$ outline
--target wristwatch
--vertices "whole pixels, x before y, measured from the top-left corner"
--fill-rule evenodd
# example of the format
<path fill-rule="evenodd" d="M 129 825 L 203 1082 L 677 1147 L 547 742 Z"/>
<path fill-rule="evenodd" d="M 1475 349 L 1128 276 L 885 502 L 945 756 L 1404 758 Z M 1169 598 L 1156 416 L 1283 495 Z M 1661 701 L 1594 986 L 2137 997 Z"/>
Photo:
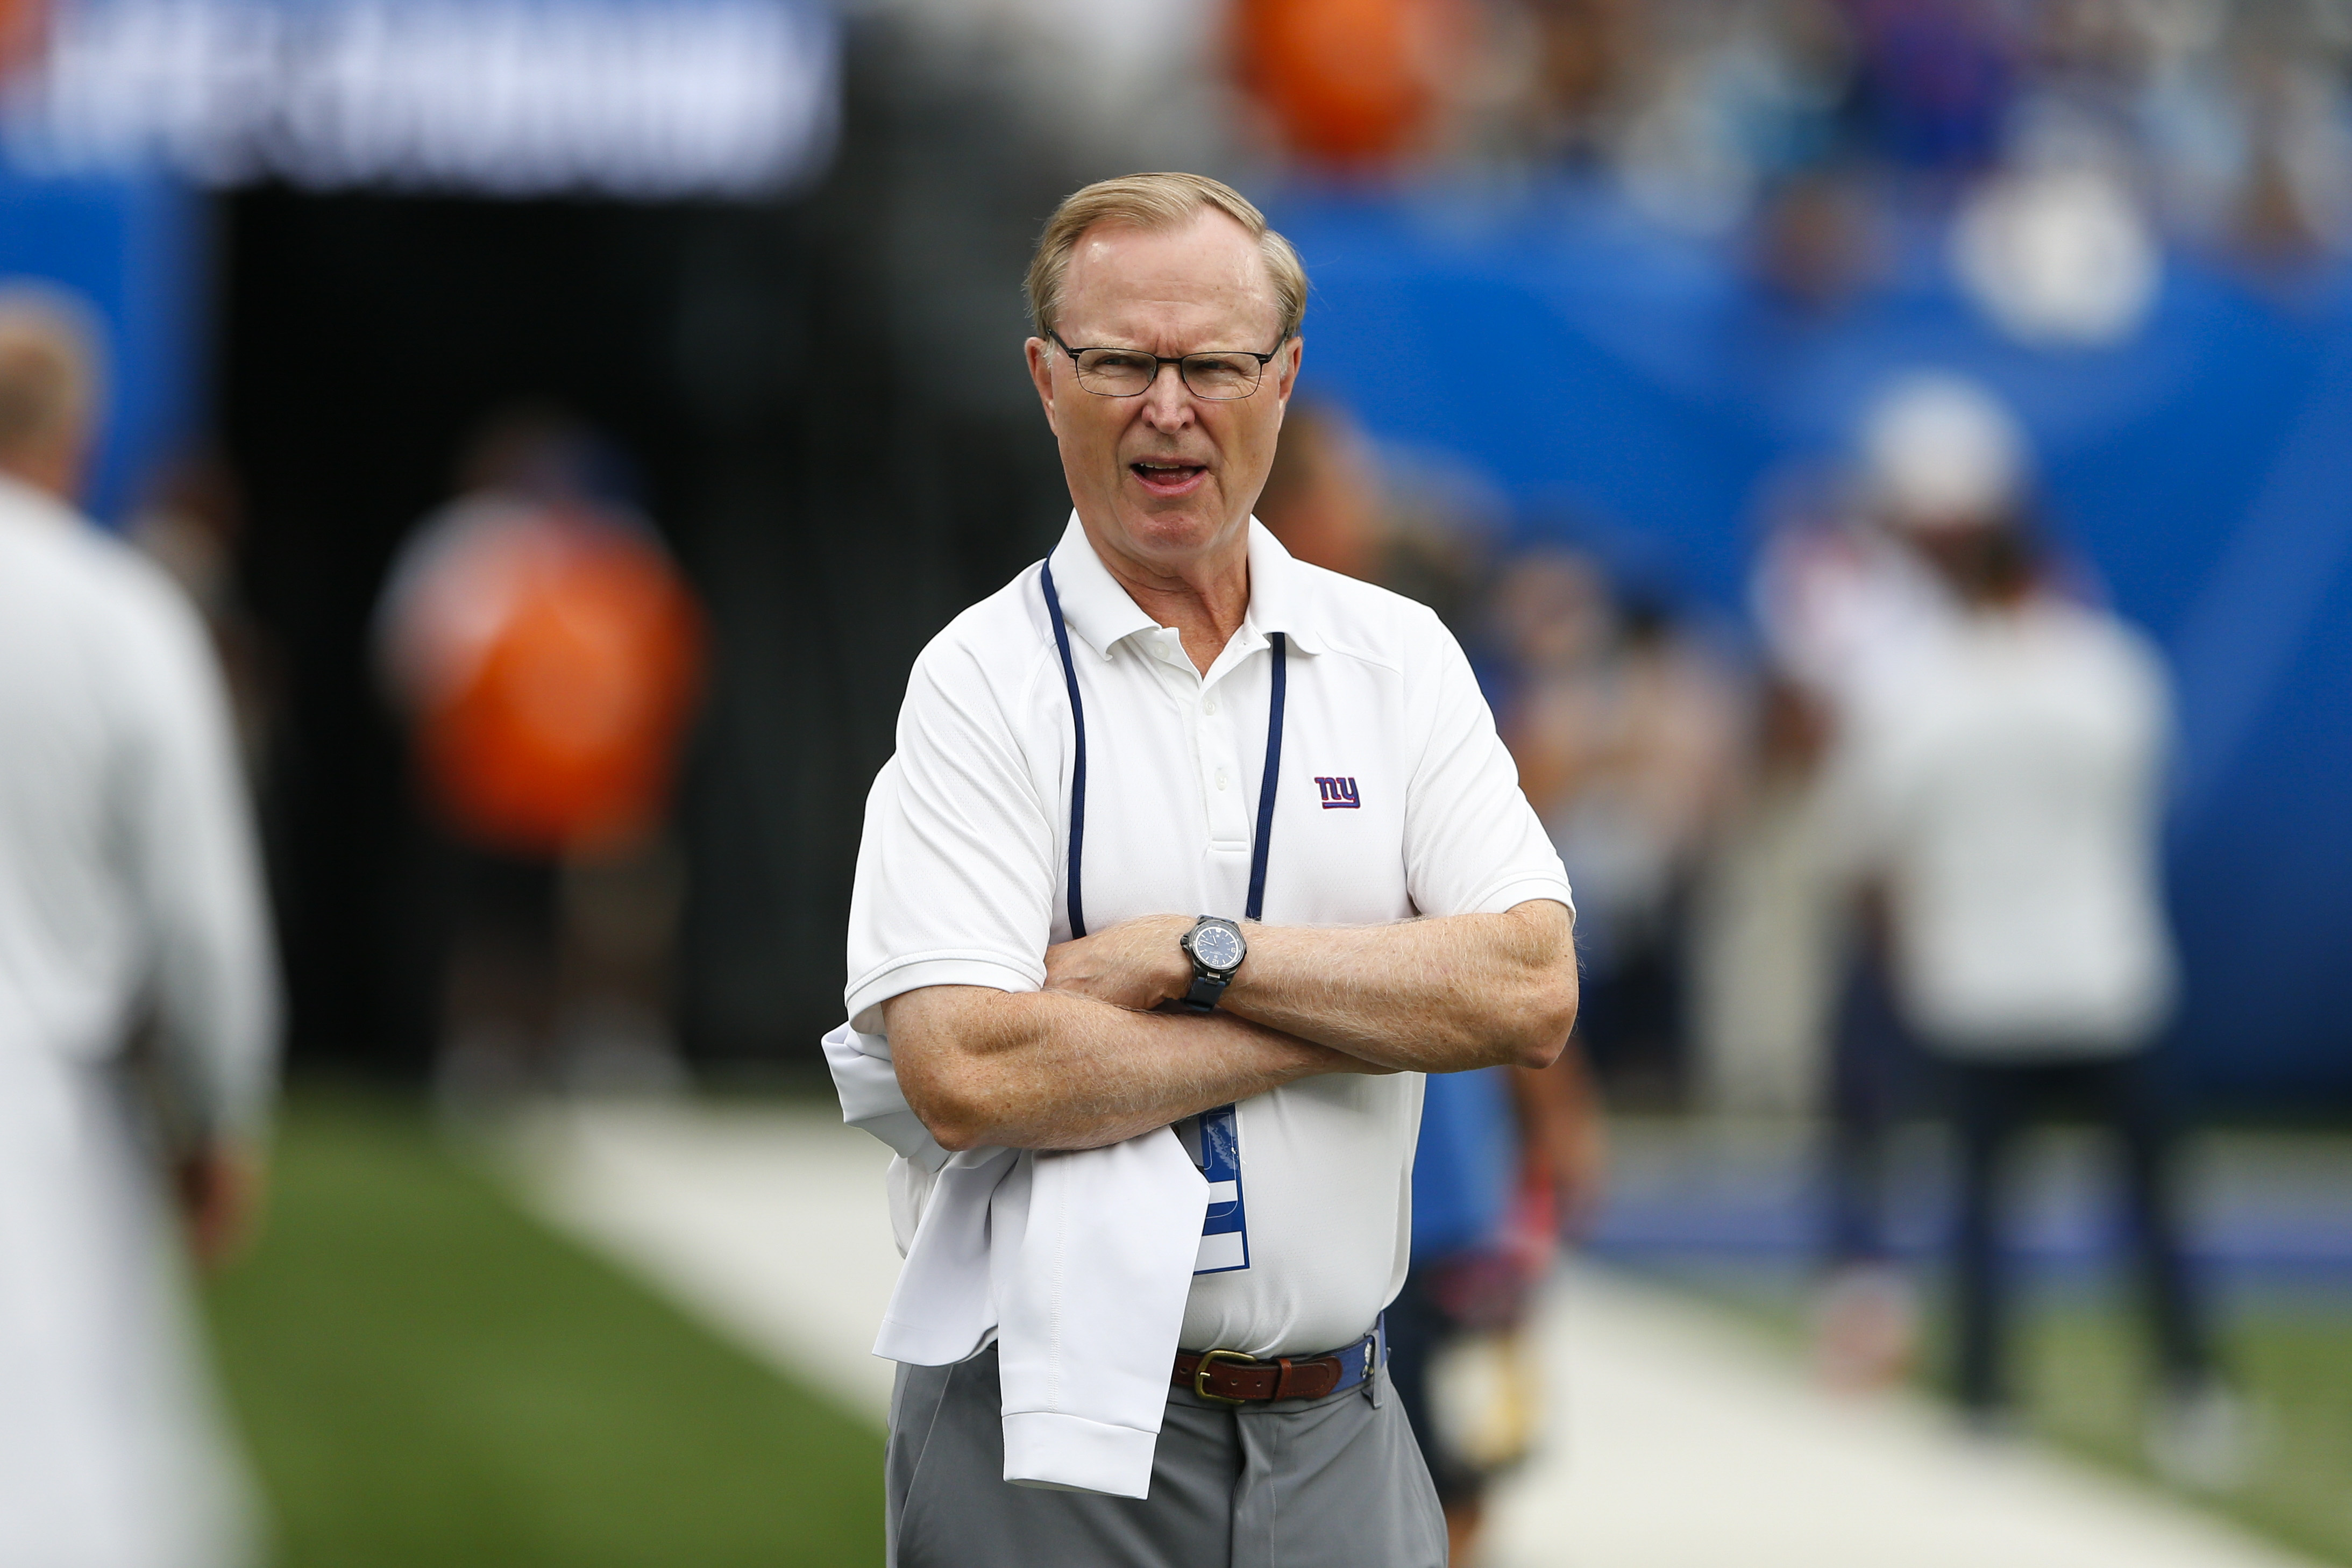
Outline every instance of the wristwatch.
<path fill-rule="evenodd" d="M 1203 915 L 1179 941 L 1192 964 L 1194 978 L 1181 1000 L 1195 1011 L 1204 1013 L 1213 1009 L 1246 956 L 1246 944 L 1239 925 L 1228 919 Z"/>

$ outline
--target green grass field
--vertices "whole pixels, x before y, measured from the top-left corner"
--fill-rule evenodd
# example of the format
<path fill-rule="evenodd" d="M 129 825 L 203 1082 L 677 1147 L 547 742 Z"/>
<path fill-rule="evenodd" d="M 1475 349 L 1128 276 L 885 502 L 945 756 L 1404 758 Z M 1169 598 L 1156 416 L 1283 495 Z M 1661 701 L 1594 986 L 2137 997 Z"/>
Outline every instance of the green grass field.
<path fill-rule="evenodd" d="M 2352 1291 L 2242 1290 L 2223 1301 L 2224 1355 L 2254 1415 L 2253 1467 L 2243 1486 L 2209 1504 L 2324 1562 L 2352 1565 Z M 2129 1302 L 2117 1294 L 2047 1291 L 2028 1321 L 2021 1349 L 2033 1425 L 2046 1437 L 2154 1483 L 2142 1452 L 2140 1421 L 2147 1379 L 2147 1351 Z"/>
<path fill-rule="evenodd" d="M 265 1242 L 207 1293 L 223 1377 L 272 1511 L 282 1568 L 618 1568 L 854 1566 L 881 1562 L 881 1437 L 698 1328 L 637 1284 L 526 1218 L 483 1173 L 451 1153 L 412 1103 L 311 1093 L 291 1101 L 282 1128 Z"/>
<path fill-rule="evenodd" d="M 2352 1568 L 2352 1289 L 2241 1289 L 2224 1293 L 2216 1305 L 2226 1364 L 2253 1417 L 2252 1465 L 2243 1484 L 2229 1493 L 2188 1500 L 2235 1520 L 2316 1560 Z M 2017 1346 L 2018 1383 L 2029 1427 L 2041 1437 L 2151 1486 L 2164 1486 L 2146 1461 L 2142 1436 L 2147 1390 L 2147 1351 L 2136 1304 L 2116 1287 L 2048 1283 L 2029 1291 L 2021 1309 Z M 1716 1267 L 1658 1270 L 1662 1277 L 1732 1308 L 1796 1355 L 1805 1347 L 1809 1291 L 1795 1278 Z M 1931 1293 L 1927 1346 L 1919 1381 L 1933 1388 L 1943 1382 L 1945 1332 Z"/>

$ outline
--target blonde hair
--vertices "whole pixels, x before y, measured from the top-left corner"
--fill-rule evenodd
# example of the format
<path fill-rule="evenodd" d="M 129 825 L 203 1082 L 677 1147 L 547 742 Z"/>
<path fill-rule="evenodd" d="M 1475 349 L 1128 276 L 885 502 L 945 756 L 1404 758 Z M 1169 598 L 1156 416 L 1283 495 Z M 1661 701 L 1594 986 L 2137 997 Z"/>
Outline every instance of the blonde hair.
<path fill-rule="evenodd" d="M 1204 210 L 1214 210 L 1234 220 L 1257 242 L 1280 313 L 1283 342 L 1297 332 L 1306 309 L 1309 281 L 1291 243 L 1269 226 L 1262 212 L 1244 195 L 1219 181 L 1189 172 L 1134 173 L 1090 184 L 1066 198 L 1047 222 L 1027 274 L 1026 286 L 1034 329 L 1042 337 L 1057 324 L 1067 264 L 1081 237 L 1096 225 L 1108 224 L 1151 233 L 1184 225 Z"/>
<path fill-rule="evenodd" d="M 21 457 L 80 437 L 87 430 L 102 395 L 98 328 L 92 312 L 71 295 L 36 282 L 0 283 L 0 460 Z"/>

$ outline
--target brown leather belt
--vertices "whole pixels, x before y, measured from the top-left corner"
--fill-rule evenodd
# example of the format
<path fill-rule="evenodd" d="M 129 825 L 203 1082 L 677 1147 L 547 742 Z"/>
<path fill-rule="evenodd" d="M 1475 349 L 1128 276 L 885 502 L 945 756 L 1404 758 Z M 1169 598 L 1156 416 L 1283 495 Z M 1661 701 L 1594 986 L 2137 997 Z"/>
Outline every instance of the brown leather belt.
<path fill-rule="evenodd" d="M 1384 1337 L 1378 1327 L 1354 1344 L 1316 1357 L 1260 1360 L 1234 1351 L 1179 1352 L 1174 1362 L 1171 1385 L 1188 1387 L 1202 1397 L 1236 1404 L 1294 1398 L 1318 1399 L 1363 1382 L 1384 1357 Z"/>

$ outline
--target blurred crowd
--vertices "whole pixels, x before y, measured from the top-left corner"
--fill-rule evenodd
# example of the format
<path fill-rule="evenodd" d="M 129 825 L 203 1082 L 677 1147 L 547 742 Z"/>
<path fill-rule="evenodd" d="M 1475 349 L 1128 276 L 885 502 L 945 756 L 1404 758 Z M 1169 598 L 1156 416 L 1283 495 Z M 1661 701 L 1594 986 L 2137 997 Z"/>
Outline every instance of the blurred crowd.
<path fill-rule="evenodd" d="M 1220 8 L 1144 0 L 1084 5 L 1073 0 L 877 0 L 866 7 L 961 49 L 968 68 L 1060 84 L 1046 111 L 1174 151 L 1281 152 L 1337 172 L 1590 170 L 1607 173 L 1658 221 L 1717 234 L 1760 215 L 1796 264 L 1838 225 L 1868 221 L 1874 205 L 1942 196 L 1987 173 L 2099 180 L 2133 215 L 2169 235 L 2274 253 L 2333 248 L 2347 241 L 2352 174 L 2344 87 L 2352 16 L 2330 0 L 1238 0 Z"/>
<path fill-rule="evenodd" d="M 1943 258 L 1991 321 L 2027 343 L 2086 347 L 2130 337 L 2154 301 L 2165 251 L 2178 246 L 2287 289 L 2352 246 L 2352 12 L 2326 0 L 1234 0 L 1225 8 L 1143 1 L 998 0 L 987 5 L 878 0 L 943 81 L 992 80 L 1055 140 L 1112 164 L 1275 169 L 1341 181 L 1423 181 L 1458 193 L 1566 181 L 1612 193 L 1639 222 L 1735 246 L 1769 295 L 1801 313 L 1820 313 L 1887 281 L 1922 253 Z"/>
<path fill-rule="evenodd" d="M 1799 301 L 1821 302 L 1864 281 L 1918 214 L 1958 214 L 1952 242 L 1965 269 L 2026 332 L 2097 334 L 2106 318 L 2128 313 L 2132 273 L 2147 271 L 2159 236 L 2272 264 L 2339 253 L 2352 236 L 2352 143 L 2345 95 L 2352 14 L 2328 2 L 2229 5 L 2218 0 L 1243 0 L 1234 10 L 1233 47 L 1265 134 L 1311 161 L 1353 168 L 1427 163 L 1508 173 L 1574 169 L 1605 175 L 1651 220 L 1701 234 L 1748 233 L 1764 276 Z"/>

